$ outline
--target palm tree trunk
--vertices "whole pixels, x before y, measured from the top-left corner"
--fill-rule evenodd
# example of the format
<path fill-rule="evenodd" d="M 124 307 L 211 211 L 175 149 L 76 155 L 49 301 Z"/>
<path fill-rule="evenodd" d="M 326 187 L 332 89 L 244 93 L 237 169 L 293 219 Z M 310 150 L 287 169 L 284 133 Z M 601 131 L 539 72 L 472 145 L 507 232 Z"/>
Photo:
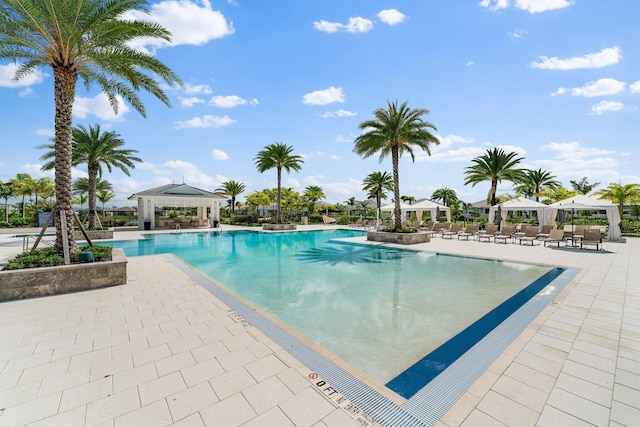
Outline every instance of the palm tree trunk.
<path fill-rule="evenodd" d="M 92 229 L 96 228 L 97 224 L 96 217 L 97 217 L 96 196 L 96 189 L 97 181 L 98 169 L 91 165 L 90 164 L 88 171 L 88 203 L 89 215 L 88 228 Z"/>
<path fill-rule="evenodd" d="M 399 231 L 402 227 L 402 223 L 400 201 L 399 176 L 399 151 L 397 146 L 393 146 L 392 149 L 393 178 L 394 178 L 394 227 L 395 231 Z"/>
<path fill-rule="evenodd" d="M 279 225 L 281 222 L 281 167 L 277 167 L 277 180 L 278 184 L 277 189 L 277 218 L 276 220 Z"/>
<path fill-rule="evenodd" d="M 67 226 L 67 236 L 70 252 L 77 252 L 78 250 L 73 231 L 74 217 L 72 203 L 72 178 L 71 173 L 72 163 L 72 108 L 74 99 L 77 74 L 63 67 L 53 66 L 54 78 L 55 122 L 55 191 L 56 195 L 55 216 L 56 234 L 55 249 L 59 254 L 63 254 L 63 237 L 60 219 L 60 214 L 65 213 Z"/>
<path fill-rule="evenodd" d="M 497 188 L 497 181 L 493 180 L 491 182 L 491 206 L 493 206 L 496 204 L 497 204 L 496 196 Z"/>

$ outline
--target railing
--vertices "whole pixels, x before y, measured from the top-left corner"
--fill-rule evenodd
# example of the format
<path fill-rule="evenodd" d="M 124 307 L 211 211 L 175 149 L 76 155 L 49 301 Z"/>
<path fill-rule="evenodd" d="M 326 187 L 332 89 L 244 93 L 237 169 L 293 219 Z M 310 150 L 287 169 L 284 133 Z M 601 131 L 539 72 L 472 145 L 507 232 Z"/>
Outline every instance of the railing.
<path fill-rule="evenodd" d="M 31 240 L 32 238 L 35 242 L 38 238 L 38 236 L 36 235 L 27 235 L 23 236 L 23 252 L 26 252 L 31 250 Z M 44 240 L 40 240 L 39 244 L 43 244 L 47 246 L 53 246 L 54 243 L 50 241 Z"/>

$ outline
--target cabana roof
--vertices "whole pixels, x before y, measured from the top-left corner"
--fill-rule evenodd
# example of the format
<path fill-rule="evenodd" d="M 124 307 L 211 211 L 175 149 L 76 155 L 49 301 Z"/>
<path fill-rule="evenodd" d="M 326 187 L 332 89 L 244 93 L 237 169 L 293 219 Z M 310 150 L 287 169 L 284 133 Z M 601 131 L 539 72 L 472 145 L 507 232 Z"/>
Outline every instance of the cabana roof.
<path fill-rule="evenodd" d="M 200 189 L 183 183 L 184 184 L 169 184 L 142 191 L 132 195 L 127 199 L 133 200 L 139 197 L 171 198 L 191 199 L 211 199 L 226 200 L 228 199 L 215 193 Z"/>

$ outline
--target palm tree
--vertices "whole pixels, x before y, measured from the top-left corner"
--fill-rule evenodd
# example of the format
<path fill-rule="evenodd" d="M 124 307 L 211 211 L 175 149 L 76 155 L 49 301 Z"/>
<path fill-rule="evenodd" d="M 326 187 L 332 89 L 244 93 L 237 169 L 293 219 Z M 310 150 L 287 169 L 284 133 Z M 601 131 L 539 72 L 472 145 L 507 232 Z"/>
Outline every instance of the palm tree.
<path fill-rule="evenodd" d="M 368 192 L 368 196 L 373 196 L 376 200 L 376 207 L 378 211 L 378 218 L 380 217 L 381 201 L 387 198 L 386 191 L 393 191 L 394 186 L 393 177 L 386 171 L 384 172 L 374 172 L 369 174 L 363 181 L 363 190 Z"/>
<path fill-rule="evenodd" d="M 79 193 L 72 199 L 72 203 L 80 205 L 80 214 L 78 215 L 81 215 L 83 210 L 83 206 L 87 201 L 87 197 L 86 193 Z"/>
<path fill-rule="evenodd" d="M 561 187 L 549 188 L 543 188 L 541 192 L 541 197 L 545 198 L 544 202 L 554 203 L 563 200 L 567 199 L 576 195 L 576 190 L 570 190 L 564 187 L 560 186 Z"/>
<path fill-rule="evenodd" d="M 556 180 L 554 175 L 547 171 L 543 171 L 541 168 L 537 170 L 525 170 L 521 182 L 515 186 L 515 191 L 517 195 L 522 195 L 526 197 L 535 197 L 537 203 L 545 188 L 554 189 L 561 186 L 560 182 Z"/>
<path fill-rule="evenodd" d="M 623 209 L 627 202 L 640 200 L 640 184 L 629 184 L 621 185 L 623 184 L 610 183 L 606 189 L 602 189 L 593 193 L 601 199 L 607 199 L 618 205 L 619 214 L 621 219 L 623 218 Z"/>
<path fill-rule="evenodd" d="M 442 204 L 446 206 L 457 206 L 458 199 L 457 194 L 455 190 L 445 187 L 435 190 L 431 196 L 431 200 L 435 201 L 442 200 Z"/>
<path fill-rule="evenodd" d="M 58 213 L 64 213 L 66 217 L 68 242 L 71 253 L 79 251 L 73 234 L 73 217 L 71 181 L 72 149 L 72 109 L 76 93 L 76 84 L 80 77 L 87 88 L 93 83 L 99 86 L 108 98 L 113 110 L 117 113 L 120 97 L 145 117 L 144 105 L 136 92 L 142 88 L 170 107 L 169 99 L 156 79 L 161 79 L 171 86 L 182 83 L 178 76 L 154 56 L 131 46 L 132 41 L 143 39 L 155 39 L 170 40 L 170 33 L 158 23 L 122 17 L 133 11 L 147 12 L 148 0 L 126 0 L 118 1 L 96 0 L 3 0 L 0 10 L 0 59 L 10 60 L 19 63 L 15 78 L 20 79 L 30 75 L 39 67 L 51 67 L 54 81 L 55 118 L 54 123 L 55 137 L 56 237 L 55 248 L 58 253 L 63 253 L 62 229 Z"/>
<path fill-rule="evenodd" d="M 4 206 L 5 204 L 5 222 L 8 222 L 9 216 L 8 199 L 15 195 L 15 191 L 13 186 L 11 182 L 4 183 L 0 180 L 0 198 L 3 198 L 5 201 Z"/>
<path fill-rule="evenodd" d="M 235 198 L 240 194 L 245 191 L 245 184 L 238 181 L 231 180 L 223 183 L 219 188 L 214 191 L 217 194 L 228 197 L 231 197 L 231 200 L 230 207 L 231 205 L 230 223 L 232 223 L 232 217 L 235 211 Z"/>
<path fill-rule="evenodd" d="M 345 203 L 347 207 L 348 214 L 350 217 L 352 211 L 356 204 L 356 198 L 352 196 L 347 201 L 346 199 Z"/>
<path fill-rule="evenodd" d="M 281 198 L 282 194 L 281 183 L 281 177 L 283 167 L 289 174 L 292 169 L 297 172 L 301 170 L 301 166 L 304 161 L 302 157 L 298 155 L 292 155 L 293 147 L 287 145 L 282 143 L 275 143 L 266 146 L 263 150 L 259 152 L 254 159 L 257 170 L 261 173 L 273 168 L 277 168 L 277 223 L 281 223 L 282 219 L 281 210 Z"/>
<path fill-rule="evenodd" d="M 354 142 L 353 152 L 365 158 L 380 152 L 380 161 L 390 155 L 392 159 L 394 186 L 394 214 L 395 222 L 394 229 L 398 232 L 402 227 L 402 221 L 400 204 L 399 159 L 403 154 L 408 153 L 413 161 L 415 160 L 414 151 L 414 146 L 430 154 L 430 144 L 438 145 L 439 141 L 428 129 L 438 130 L 434 125 L 422 119 L 422 115 L 429 114 L 427 109 L 412 109 L 407 106 L 407 100 L 398 106 L 396 101 L 392 103 L 387 100 L 387 109 L 378 108 L 373 113 L 375 118 L 360 123 L 359 128 L 365 132 L 357 137 Z"/>
<path fill-rule="evenodd" d="M 96 181 L 103 176 L 103 164 L 110 173 L 115 167 L 130 176 L 129 168 L 135 168 L 134 162 L 141 162 L 141 159 L 133 155 L 137 150 L 120 148 L 126 143 L 115 131 L 101 132 L 99 123 L 95 127 L 91 126 L 87 129 L 81 125 L 72 129 L 72 165 L 76 166 L 83 163 L 87 163 L 88 179 L 88 201 L 89 205 L 88 228 L 95 228 L 97 215 L 96 208 Z M 51 160 L 55 158 L 55 145 L 50 144 L 36 147 L 42 149 L 50 149 L 40 159 L 49 161 L 42 166 L 42 170 L 50 170 L 55 168 L 55 161 Z"/>
<path fill-rule="evenodd" d="M 466 177 L 464 185 L 472 184 L 472 186 L 485 181 L 490 181 L 491 185 L 487 201 L 492 205 L 497 204 L 496 196 L 497 186 L 501 181 L 506 180 L 515 183 L 521 180 L 523 175 L 523 170 L 515 167 L 524 159 L 514 152 L 506 153 L 500 148 L 496 147 L 492 149 L 487 149 L 486 153 L 471 160 L 475 164 L 466 168 L 465 173 Z"/>
<path fill-rule="evenodd" d="M 577 181 L 571 180 L 569 181 L 572 187 L 578 194 L 582 194 L 586 195 L 590 193 L 594 188 L 600 185 L 600 182 L 598 182 L 591 184 L 588 182 L 588 178 L 586 176 Z"/>
<path fill-rule="evenodd" d="M 34 193 L 36 184 L 36 180 L 30 175 L 26 173 L 17 173 L 15 178 L 10 179 L 10 182 L 14 190 L 14 194 L 22 197 L 21 208 L 21 215 L 24 220 L 26 213 L 26 202 L 25 197 L 29 196 L 30 201 Z"/>
<path fill-rule="evenodd" d="M 53 179 L 49 177 L 44 177 L 37 180 L 34 187 L 35 193 L 35 206 L 38 210 L 38 196 L 41 196 L 45 200 L 51 197 L 55 194 L 55 185 Z"/>
<path fill-rule="evenodd" d="M 72 182 L 72 186 L 73 194 L 83 194 L 88 193 L 90 184 L 88 178 L 82 177 L 84 178 L 78 178 Z M 113 191 L 113 188 L 112 184 L 105 180 L 97 179 L 95 186 L 97 192 L 104 191 Z"/>
<path fill-rule="evenodd" d="M 401 201 L 406 203 L 411 204 L 416 200 L 414 196 L 403 195 L 400 197 Z"/>
<path fill-rule="evenodd" d="M 97 198 L 102 204 L 102 215 L 104 218 L 105 214 L 105 204 L 116 197 L 116 194 L 111 191 L 107 190 L 102 190 L 97 193 Z"/>
<path fill-rule="evenodd" d="M 315 208 L 315 204 L 320 200 L 326 197 L 323 190 L 320 186 L 309 186 L 305 188 L 303 196 L 309 204 L 309 213 L 313 213 Z"/>

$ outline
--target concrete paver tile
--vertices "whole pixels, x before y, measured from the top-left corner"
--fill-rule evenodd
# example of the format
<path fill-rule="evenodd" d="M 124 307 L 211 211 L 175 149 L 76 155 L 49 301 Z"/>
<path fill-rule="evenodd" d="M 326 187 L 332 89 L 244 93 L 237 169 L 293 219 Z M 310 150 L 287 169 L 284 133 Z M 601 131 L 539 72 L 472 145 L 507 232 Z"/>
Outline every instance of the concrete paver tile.
<path fill-rule="evenodd" d="M 272 354 L 245 365 L 245 367 L 258 382 L 260 382 L 281 372 L 287 369 L 287 366 L 279 359 L 274 355 Z"/>
<path fill-rule="evenodd" d="M 638 425 L 638 420 L 640 420 L 640 410 L 637 403 L 633 406 L 628 405 L 618 401 L 613 400 L 612 404 L 611 413 L 610 419 L 622 425 L 627 426 L 631 426 Z"/>
<path fill-rule="evenodd" d="M 556 382 L 556 387 L 578 396 L 594 402 L 606 407 L 610 407 L 613 391 L 611 388 L 600 386 L 591 382 L 563 373 L 561 373 Z"/>
<path fill-rule="evenodd" d="M 196 364 L 192 366 L 181 368 L 180 371 L 184 380 L 188 387 L 191 387 L 202 382 L 204 382 L 226 372 L 215 358 L 213 358 Z"/>
<path fill-rule="evenodd" d="M 570 352 L 568 356 L 568 360 L 569 360 L 607 372 L 612 374 L 615 373 L 616 365 L 616 361 L 596 355 L 594 354 L 573 348 Z"/>
<path fill-rule="evenodd" d="M 246 365 L 256 360 L 256 358 L 248 349 L 243 347 L 234 351 L 222 354 L 216 357 L 216 358 L 220 363 L 226 371 L 230 371 L 242 366 Z"/>
<path fill-rule="evenodd" d="M 171 395 L 166 398 L 173 420 L 180 420 L 197 412 L 219 401 L 217 396 L 208 382 L 203 382 L 199 384 L 179 392 Z"/>
<path fill-rule="evenodd" d="M 241 426 L 243 427 L 264 427 L 268 426 L 289 427 L 296 427 L 280 408 L 275 407 L 268 411 L 259 415 L 246 423 Z M 342 427 L 349 424 L 345 421 L 340 424 L 331 424 L 336 427 Z"/>
<path fill-rule="evenodd" d="M 195 413 L 172 424 L 171 427 L 206 427 L 200 413 Z"/>
<path fill-rule="evenodd" d="M 477 409 L 473 411 L 469 415 L 460 426 L 465 427 L 475 427 L 479 426 L 486 427 L 510 427 L 491 417 L 485 413 Z"/>
<path fill-rule="evenodd" d="M 201 416 L 206 426 L 238 426 L 250 420 L 256 416 L 253 410 L 242 394 L 238 393 L 223 400 L 200 411 Z"/>
<path fill-rule="evenodd" d="M 565 427 L 593 427 L 593 424 L 587 422 L 551 406 L 547 405 L 543 410 L 536 425 L 538 427 L 556 427 L 560 426 Z"/>
<path fill-rule="evenodd" d="M 104 378 L 84 384 L 78 385 L 72 388 L 63 389 L 59 410 L 64 411 L 102 398 L 113 394 L 112 379 L 110 378 Z"/>
<path fill-rule="evenodd" d="M 260 414 L 265 412 L 276 406 L 280 403 L 293 396 L 293 394 L 277 377 L 272 377 L 270 378 L 242 391 L 242 393 L 257 413 Z"/>
<path fill-rule="evenodd" d="M 196 364 L 196 362 L 191 353 L 187 351 L 162 359 L 156 361 L 155 363 L 157 372 L 159 376 L 164 376 L 171 373 Z"/>
<path fill-rule="evenodd" d="M 220 399 L 225 399 L 230 396 L 254 385 L 256 382 L 252 376 L 242 367 L 232 371 L 215 377 L 210 380 L 209 381 L 214 390 Z"/>
<path fill-rule="evenodd" d="M 173 421 L 166 402 L 163 398 L 157 401 L 121 416 L 114 419 L 114 427 L 129 427 L 133 426 L 140 427 L 159 427 L 171 425 Z"/>
<path fill-rule="evenodd" d="M 62 393 L 58 392 L 59 393 L 51 394 L 13 406 L 5 408 L 0 414 L 0 424 L 4 427 L 21 427 L 25 425 L 54 415 L 58 412 L 58 408 Z"/>
<path fill-rule="evenodd" d="M 114 392 L 117 392 L 146 383 L 154 379 L 158 378 L 158 374 L 154 364 L 149 362 L 148 364 L 119 372 L 113 375 L 113 384 Z"/>
<path fill-rule="evenodd" d="M 85 367 L 75 370 L 70 370 L 64 373 L 43 378 L 38 393 L 38 397 L 59 392 L 66 389 L 72 388 L 79 385 L 88 383 L 90 379 L 90 367 Z"/>
<path fill-rule="evenodd" d="M 36 398 L 40 385 L 40 381 L 36 382 L 31 381 L 31 382 L 24 384 L 15 387 L 0 391 L 0 408 L 4 408 L 17 405 L 34 399 Z"/>
<path fill-rule="evenodd" d="M 632 388 L 621 384 L 616 383 L 614 386 L 613 395 L 613 400 L 635 408 L 640 410 L 640 390 L 636 388 Z"/>
<path fill-rule="evenodd" d="M 298 393 L 306 388 L 310 387 L 309 381 L 294 368 L 289 368 L 284 371 L 280 372 L 277 376 L 293 393 Z"/>
<path fill-rule="evenodd" d="M 448 426 L 457 426 L 462 424 L 467 417 L 473 412 L 480 401 L 480 397 L 474 395 L 470 393 L 465 393 L 439 420 Z"/>
<path fill-rule="evenodd" d="M 511 426 L 534 426 L 539 413 L 494 391 L 490 391 L 480 402 L 477 407 L 481 411 L 487 414 L 491 414 L 492 417 L 505 424 Z"/>
<path fill-rule="evenodd" d="M 54 361 L 44 364 L 36 366 L 23 370 L 18 384 L 26 384 L 35 381 L 43 380 L 43 378 L 67 372 L 71 360 L 67 358 Z"/>
<path fill-rule="evenodd" d="M 613 389 L 614 375 L 610 373 L 588 366 L 568 360 L 563 367 L 563 373 L 565 373 L 585 380 L 604 387 Z"/>
<path fill-rule="evenodd" d="M 492 390 L 539 413 L 544 406 L 547 398 L 547 393 L 540 390 L 520 381 L 505 375 L 498 379 L 492 388 Z"/>
<path fill-rule="evenodd" d="M 550 395 L 547 404 L 576 417 L 592 423 L 596 425 L 606 425 L 609 419 L 609 408 L 603 406 L 581 397 L 563 390 L 555 388 Z"/>
<path fill-rule="evenodd" d="M 546 393 L 550 392 L 554 385 L 556 378 L 539 371 L 533 369 L 527 366 L 522 365 L 514 361 L 505 372 L 505 375 L 536 388 Z"/>
<path fill-rule="evenodd" d="M 27 427 L 84 427 L 88 424 L 85 423 L 85 417 L 86 407 L 83 405 L 57 414 L 32 423 L 27 424 Z"/>
<path fill-rule="evenodd" d="M 299 427 L 311 426 L 325 417 L 336 408 L 322 396 L 313 389 L 309 388 L 304 390 L 300 393 L 283 402 L 279 405 L 288 418 L 292 420 L 293 424 Z"/>
<path fill-rule="evenodd" d="M 187 387 L 179 372 L 175 372 L 166 376 L 158 378 L 142 384 L 138 386 L 141 404 L 144 406 L 173 394 L 179 391 L 183 390 Z"/>
<path fill-rule="evenodd" d="M 90 426 L 99 424 L 113 419 L 119 416 L 137 409 L 141 407 L 137 389 L 133 388 L 128 389 L 102 398 L 91 402 L 87 403 L 86 408 L 86 425 Z"/>
<path fill-rule="evenodd" d="M 133 369 L 133 363 L 132 356 L 128 355 L 126 356 L 120 357 L 109 360 L 102 363 L 92 365 L 90 369 L 90 381 L 94 381 L 100 378 L 108 376 L 112 376 L 116 373 L 131 369 Z"/>
<path fill-rule="evenodd" d="M 177 354 L 185 352 L 194 348 L 198 348 L 204 344 L 198 335 L 193 335 L 188 337 L 168 342 L 168 346 L 173 354 Z"/>
<path fill-rule="evenodd" d="M 138 367 L 146 364 L 152 362 L 171 356 L 172 354 L 167 344 L 162 344 L 160 345 L 133 353 L 134 366 Z"/>

